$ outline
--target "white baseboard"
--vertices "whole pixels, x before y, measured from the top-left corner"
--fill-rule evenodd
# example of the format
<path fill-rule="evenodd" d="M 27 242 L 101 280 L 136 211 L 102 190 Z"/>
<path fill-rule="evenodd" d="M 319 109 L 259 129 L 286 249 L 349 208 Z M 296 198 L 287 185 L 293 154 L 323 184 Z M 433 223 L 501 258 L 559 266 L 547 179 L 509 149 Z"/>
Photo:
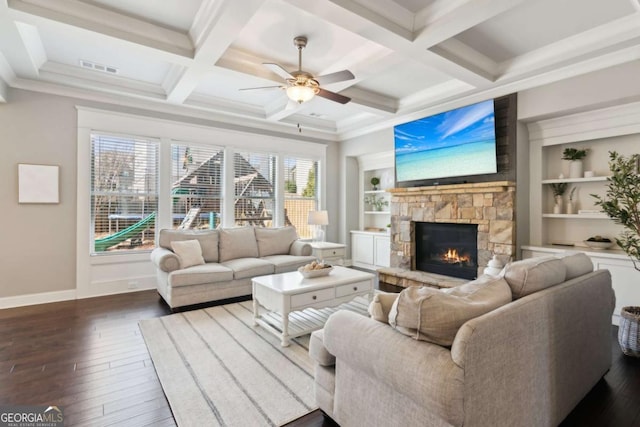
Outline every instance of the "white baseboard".
<path fill-rule="evenodd" d="M 0 298 L 0 309 L 20 307 L 24 306 L 71 300 L 76 299 L 76 291 L 74 288 L 69 290 L 31 294 Z"/>
<path fill-rule="evenodd" d="M 155 276 L 141 276 L 124 280 L 120 280 L 97 282 L 90 284 L 87 288 L 80 290 L 73 289 L 61 291 L 39 293 L 0 298 L 0 309 L 12 308 L 71 300 L 118 294 L 135 292 L 153 289 L 156 289 L 156 281 Z M 131 284 L 135 281 L 135 285 Z"/>

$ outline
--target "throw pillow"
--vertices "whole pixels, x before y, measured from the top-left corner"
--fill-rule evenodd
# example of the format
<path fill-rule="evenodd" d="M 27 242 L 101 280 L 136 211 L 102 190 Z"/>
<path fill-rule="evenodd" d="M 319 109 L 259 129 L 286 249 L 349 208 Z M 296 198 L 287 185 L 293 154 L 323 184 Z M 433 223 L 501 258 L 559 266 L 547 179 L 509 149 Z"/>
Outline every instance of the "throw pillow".
<path fill-rule="evenodd" d="M 183 241 L 175 241 L 171 242 L 172 249 L 180 259 L 180 267 L 183 269 L 192 266 L 205 264 L 204 257 L 203 259 L 201 246 L 198 240 L 185 240 Z"/>
<path fill-rule="evenodd" d="M 402 291 L 393 305 L 389 314 L 389 324 L 400 332 L 417 340 L 422 340 L 445 346 L 451 346 L 459 328 L 469 320 L 482 315 L 512 301 L 510 287 L 502 277 L 484 275 L 479 278 L 466 284 L 447 289 L 440 289 L 425 287 L 410 287 Z"/>
<path fill-rule="evenodd" d="M 513 299 L 517 299 L 561 283 L 565 281 L 566 275 L 566 267 L 562 261 L 552 256 L 547 257 L 537 257 L 508 263 L 503 270 L 503 276 L 511 288 Z"/>
<path fill-rule="evenodd" d="M 378 292 L 374 296 L 369 306 L 368 310 L 370 317 L 377 321 L 389 324 L 389 314 L 394 302 L 395 302 L 399 295 L 398 293 L 394 293 Z"/>
<path fill-rule="evenodd" d="M 221 263 L 229 260 L 240 258 L 256 258 L 259 256 L 254 227 L 240 227 L 238 228 L 221 229 L 219 235 L 219 257 Z"/>
<path fill-rule="evenodd" d="M 285 255 L 290 253 L 291 244 L 298 239 L 297 233 L 295 228 L 291 226 L 286 227 L 274 228 L 258 227 L 254 229 L 260 257 L 263 257 L 273 255 Z"/>

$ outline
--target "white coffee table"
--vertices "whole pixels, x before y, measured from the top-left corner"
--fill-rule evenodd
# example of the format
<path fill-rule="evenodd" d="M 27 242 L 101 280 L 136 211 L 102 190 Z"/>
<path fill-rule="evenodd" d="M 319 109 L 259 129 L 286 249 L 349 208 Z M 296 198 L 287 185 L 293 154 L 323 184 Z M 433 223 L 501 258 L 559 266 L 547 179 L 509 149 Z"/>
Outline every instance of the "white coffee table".
<path fill-rule="evenodd" d="M 334 310 L 322 310 L 352 301 L 357 296 L 372 296 L 374 287 L 374 274 L 343 267 L 335 266 L 329 275 L 315 278 L 305 278 L 297 271 L 252 278 L 253 306 L 254 324 L 262 327 L 281 338 L 281 346 L 288 346 L 291 338 L 301 336 L 323 327 L 328 317 Z M 260 313 L 260 306 L 267 310 L 264 314 Z"/>

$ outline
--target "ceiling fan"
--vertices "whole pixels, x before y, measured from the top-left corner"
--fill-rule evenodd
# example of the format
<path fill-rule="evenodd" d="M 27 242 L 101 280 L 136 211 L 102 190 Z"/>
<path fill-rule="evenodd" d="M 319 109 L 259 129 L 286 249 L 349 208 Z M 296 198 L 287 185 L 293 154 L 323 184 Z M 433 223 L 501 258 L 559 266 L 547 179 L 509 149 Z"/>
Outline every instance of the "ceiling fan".
<path fill-rule="evenodd" d="M 286 90 L 287 96 L 292 100 L 300 104 L 310 100 L 316 95 L 343 104 L 347 103 L 352 99 L 334 92 L 329 91 L 320 87 L 323 85 L 354 79 L 355 77 L 350 71 L 344 70 L 316 77 L 309 73 L 302 70 L 302 50 L 307 46 L 307 38 L 303 36 L 294 37 L 294 44 L 298 50 L 298 70 L 290 73 L 277 63 L 262 63 L 273 72 L 285 79 L 286 85 L 268 86 L 263 87 L 245 88 L 239 90 L 248 90 L 278 88 Z"/>

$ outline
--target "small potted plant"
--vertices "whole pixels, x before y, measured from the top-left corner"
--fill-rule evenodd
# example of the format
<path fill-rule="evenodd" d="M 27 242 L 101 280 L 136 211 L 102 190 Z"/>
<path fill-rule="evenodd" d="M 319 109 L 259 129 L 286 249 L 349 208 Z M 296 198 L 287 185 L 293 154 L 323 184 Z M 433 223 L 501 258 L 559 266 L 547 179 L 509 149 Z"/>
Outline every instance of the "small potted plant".
<path fill-rule="evenodd" d="M 378 185 L 380 182 L 379 178 L 374 176 L 374 177 L 371 178 L 370 182 L 374 191 L 378 190 Z"/>
<path fill-rule="evenodd" d="M 368 196 L 364 198 L 365 203 L 369 204 L 375 211 L 382 211 L 383 207 L 388 205 L 389 203 L 388 201 L 381 197 L 377 197 L 374 195 L 370 196 Z"/>
<path fill-rule="evenodd" d="M 574 195 L 577 187 L 575 186 L 574 185 L 569 193 L 568 202 L 566 206 L 566 213 L 569 214 L 574 214 L 575 208 L 576 210 L 576 206 L 574 203 Z"/>
<path fill-rule="evenodd" d="M 562 159 L 570 161 L 569 168 L 569 178 L 583 178 L 583 168 L 582 159 L 586 157 L 587 153 L 587 149 L 565 148 L 563 152 Z"/>
<path fill-rule="evenodd" d="M 609 167 L 612 174 L 607 180 L 607 190 L 605 196 L 591 194 L 596 200 L 595 204 L 601 207 L 604 212 L 617 223 L 622 225 L 625 229 L 621 235 L 615 239 L 618 246 L 623 249 L 632 261 L 635 269 L 640 271 L 640 175 L 638 169 L 640 154 L 634 154 L 630 156 L 623 156 L 612 150 L 609 154 L 610 158 Z M 623 353 L 631 356 L 640 357 L 640 306 L 628 306 L 622 308 L 618 336 L 618 340 Z"/>
<path fill-rule="evenodd" d="M 565 192 L 567 188 L 567 183 L 562 182 L 560 183 L 552 183 L 551 185 L 553 193 L 555 204 L 553 210 L 553 214 L 558 214 L 562 213 L 562 207 L 563 201 L 562 197 Z"/>

